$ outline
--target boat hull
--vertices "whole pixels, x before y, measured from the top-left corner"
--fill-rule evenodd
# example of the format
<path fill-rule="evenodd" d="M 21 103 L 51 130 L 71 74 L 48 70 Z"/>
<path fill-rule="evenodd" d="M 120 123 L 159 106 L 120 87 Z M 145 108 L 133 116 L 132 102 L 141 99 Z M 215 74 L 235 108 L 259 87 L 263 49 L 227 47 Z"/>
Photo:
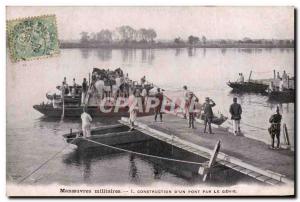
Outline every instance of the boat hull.
<path fill-rule="evenodd" d="M 104 109 L 108 111 L 106 112 L 105 112 L 98 107 L 92 107 L 90 106 L 86 108 L 86 112 L 90 114 L 93 117 L 120 117 L 124 116 L 127 117 L 129 116 L 128 107 L 117 108 L 115 107 L 107 107 Z M 33 108 L 48 117 L 60 117 L 62 116 L 63 110 L 61 107 L 55 108 L 54 109 L 53 105 L 39 104 L 41 105 L 34 105 Z M 80 117 L 83 112 L 83 106 L 76 106 L 70 107 L 72 106 L 66 106 L 64 110 L 64 117 Z M 152 108 L 147 112 L 138 113 L 138 116 L 143 116 L 150 115 L 154 114 L 154 109 Z"/>
<path fill-rule="evenodd" d="M 234 90 L 232 91 L 239 92 L 248 92 L 261 93 L 265 93 L 266 89 L 267 91 L 268 85 L 266 84 L 264 84 L 252 82 L 246 82 L 242 83 L 236 82 L 229 82 L 226 84 Z"/>
<path fill-rule="evenodd" d="M 65 105 L 66 104 L 79 104 L 81 100 L 81 96 L 77 95 L 75 97 L 69 96 L 66 95 L 64 98 Z M 59 100 L 60 102 L 61 103 L 62 103 L 61 96 L 59 95 L 54 95 L 56 94 L 50 95 L 52 94 L 46 94 L 46 98 L 49 100 L 53 101 L 54 100 Z"/>
<path fill-rule="evenodd" d="M 213 116 L 212 121 L 211 119 L 211 123 L 212 123 L 219 126 L 223 124 L 228 118 L 229 117 L 222 116 L 216 117 L 218 116 Z M 205 116 L 203 113 L 200 117 L 200 118 L 203 122 L 205 120 Z"/>
<path fill-rule="evenodd" d="M 273 91 L 269 92 L 269 100 L 273 101 L 284 102 L 288 103 L 291 102 L 295 102 L 295 91 L 292 89 L 288 89 L 290 90 L 278 91 Z"/>
<path fill-rule="evenodd" d="M 150 136 L 145 135 L 140 132 L 136 130 L 130 131 L 129 133 L 129 127 L 121 124 L 117 124 L 115 125 L 102 127 L 100 128 L 96 128 L 91 130 L 91 137 L 85 138 L 82 137 L 82 131 L 78 131 L 76 132 L 63 135 L 67 143 L 73 144 L 77 146 L 78 149 L 83 150 L 94 148 L 98 148 L 103 146 L 102 144 L 113 146 L 115 145 L 119 145 L 135 143 L 153 140 Z"/>

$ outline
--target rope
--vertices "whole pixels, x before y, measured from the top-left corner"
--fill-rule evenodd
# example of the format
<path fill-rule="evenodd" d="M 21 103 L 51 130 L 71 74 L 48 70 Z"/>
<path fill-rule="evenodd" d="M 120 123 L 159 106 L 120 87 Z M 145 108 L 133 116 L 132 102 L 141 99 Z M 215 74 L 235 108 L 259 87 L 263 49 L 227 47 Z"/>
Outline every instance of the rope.
<path fill-rule="evenodd" d="M 164 157 L 158 156 L 147 154 L 142 153 L 129 150 L 116 147 L 102 143 L 98 142 L 89 139 L 78 137 L 80 138 L 87 141 L 103 146 L 113 149 L 115 149 L 121 151 L 138 155 L 154 158 L 170 161 L 185 163 L 200 165 L 204 165 L 206 163 L 202 163 L 191 161 L 187 161 L 183 160 L 175 159 Z"/>
<path fill-rule="evenodd" d="M 244 122 L 241 122 L 241 124 L 254 128 L 261 130 L 265 130 L 263 131 L 268 130 L 268 128 L 264 128 L 256 126 L 251 125 Z M 292 129 L 288 129 L 288 131 L 295 131 Z M 231 125 L 232 125 L 230 122 L 228 123 Z M 256 130 L 251 130 L 254 131 Z"/>
<path fill-rule="evenodd" d="M 252 71 L 253 73 L 262 74 L 267 74 L 267 73 L 271 74 L 273 72 L 269 71 Z"/>
<path fill-rule="evenodd" d="M 170 98 L 166 95 L 164 93 L 163 96 L 167 98 L 167 102 L 168 101 L 175 104 L 175 109 L 177 107 L 182 110 L 183 110 L 183 108 L 177 104 Z M 147 79 L 146 82 L 153 85 L 154 87 L 159 88 L 163 91 L 169 91 L 171 90 L 167 90 L 165 89 L 160 87 L 153 83 L 148 81 Z"/>
<path fill-rule="evenodd" d="M 60 153 L 63 151 L 68 147 L 69 147 L 72 142 L 76 139 L 78 138 L 76 138 L 74 139 L 68 144 L 64 147 L 49 158 L 39 166 L 27 175 L 20 180 L 17 184 L 19 184 L 26 180 L 26 179 L 32 175 L 44 166 L 53 159 Z"/>
<path fill-rule="evenodd" d="M 240 122 L 244 125 L 248 125 L 247 126 L 251 127 L 262 130 L 267 130 L 267 128 L 264 128 L 255 126 L 242 122 Z"/>

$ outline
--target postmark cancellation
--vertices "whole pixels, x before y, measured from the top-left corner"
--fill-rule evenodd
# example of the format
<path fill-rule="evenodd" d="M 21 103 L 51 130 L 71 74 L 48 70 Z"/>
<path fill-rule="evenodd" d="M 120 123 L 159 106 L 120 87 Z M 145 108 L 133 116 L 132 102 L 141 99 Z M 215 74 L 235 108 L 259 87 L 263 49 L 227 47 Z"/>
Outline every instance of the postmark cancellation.
<path fill-rule="evenodd" d="M 13 62 L 44 58 L 52 56 L 59 54 L 59 45 L 57 28 L 55 15 L 43 15 L 45 16 L 40 16 L 11 20 L 7 20 L 7 29 L 8 45 L 10 53 L 10 56 Z"/>

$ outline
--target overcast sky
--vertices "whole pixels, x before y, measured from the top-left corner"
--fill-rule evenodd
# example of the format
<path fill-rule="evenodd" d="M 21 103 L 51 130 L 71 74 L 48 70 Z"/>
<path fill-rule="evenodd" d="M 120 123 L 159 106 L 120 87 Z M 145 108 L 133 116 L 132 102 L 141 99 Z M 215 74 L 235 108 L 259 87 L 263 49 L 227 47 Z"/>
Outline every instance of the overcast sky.
<path fill-rule="evenodd" d="M 33 16 L 48 14 L 56 14 L 59 36 L 61 40 L 80 39 L 80 31 L 97 32 L 102 29 L 108 29 L 112 30 L 121 25 L 128 25 L 136 29 L 143 28 L 152 28 L 156 30 L 157 34 L 157 39 L 173 39 L 179 36 L 186 39 L 189 35 L 201 36 L 205 36 L 209 39 L 225 38 L 226 39 L 241 39 L 245 37 L 256 38 L 280 39 L 278 38 L 290 39 L 294 39 L 294 12 L 293 7 L 7 7 L 7 19 L 12 19 L 20 17 Z"/>

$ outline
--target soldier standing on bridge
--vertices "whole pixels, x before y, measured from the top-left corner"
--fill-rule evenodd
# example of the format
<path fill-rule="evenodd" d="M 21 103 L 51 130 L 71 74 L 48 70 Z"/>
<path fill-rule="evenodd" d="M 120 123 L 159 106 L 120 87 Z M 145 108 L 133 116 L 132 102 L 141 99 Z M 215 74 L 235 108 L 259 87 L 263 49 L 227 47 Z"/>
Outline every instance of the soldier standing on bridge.
<path fill-rule="evenodd" d="M 156 95 L 155 93 L 155 97 L 158 101 L 158 105 L 155 108 L 155 116 L 154 118 L 156 122 L 157 120 L 157 116 L 159 113 L 160 117 L 160 121 L 162 122 L 162 108 L 161 110 L 162 106 L 163 100 L 164 97 L 160 90 L 160 88 L 158 88 L 157 91 Z"/>
<path fill-rule="evenodd" d="M 211 124 L 213 116 L 212 106 L 213 108 L 216 105 L 214 101 L 208 97 L 206 97 L 205 102 L 203 106 L 204 112 L 204 125 L 205 123 L 204 133 L 206 133 L 206 128 L 208 124 L 209 127 L 209 133 L 212 134 Z"/>
<path fill-rule="evenodd" d="M 269 121 L 271 124 L 270 128 L 268 130 L 271 136 L 272 140 L 271 145 L 271 149 L 275 149 L 274 144 L 275 138 L 276 136 L 277 141 L 277 145 L 276 149 L 279 149 L 280 147 L 280 140 L 281 122 L 282 116 L 279 112 L 279 107 L 276 108 L 276 113 L 271 116 L 269 120 Z"/>
<path fill-rule="evenodd" d="M 241 105 L 237 103 L 237 99 L 235 96 L 233 99 L 233 104 L 231 104 L 229 111 L 230 111 L 232 122 L 233 120 L 233 129 L 234 135 L 236 135 L 241 132 L 240 127 L 240 123 L 242 111 Z"/>

